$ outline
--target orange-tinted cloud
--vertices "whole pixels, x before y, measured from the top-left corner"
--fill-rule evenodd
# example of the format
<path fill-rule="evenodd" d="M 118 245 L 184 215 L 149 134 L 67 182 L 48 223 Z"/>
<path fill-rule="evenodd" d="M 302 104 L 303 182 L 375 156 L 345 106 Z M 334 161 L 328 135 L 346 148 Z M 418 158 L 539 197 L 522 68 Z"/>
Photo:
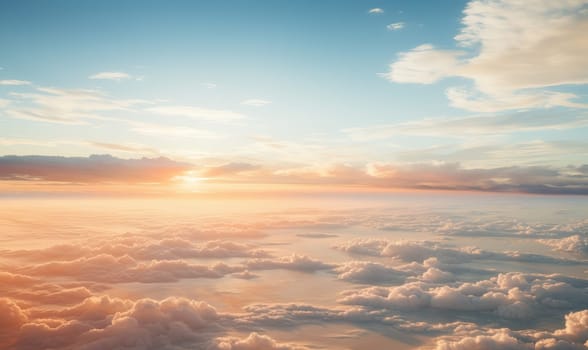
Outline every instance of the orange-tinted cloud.
<path fill-rule="evenodd" d="M 111 182 L 139 183 L 144 182 L 163 182 L 190 169 L 191 165 L 174 161 L 163 157 L 156 158 L 124 159 L 118 158 L 108 155 L 93 155 L 86 157 L 36 156 L 6 156 L 0 157 L 0 179 L 9 180 L 37 180 L 67 182 L 80 182 L 84 183 Z"/>

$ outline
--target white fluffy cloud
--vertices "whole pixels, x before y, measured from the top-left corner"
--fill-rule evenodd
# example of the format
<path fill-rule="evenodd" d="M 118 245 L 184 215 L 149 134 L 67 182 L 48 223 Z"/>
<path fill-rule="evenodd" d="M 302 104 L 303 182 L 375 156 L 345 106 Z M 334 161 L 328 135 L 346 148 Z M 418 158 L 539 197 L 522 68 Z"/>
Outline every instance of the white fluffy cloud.
<path fill-rule="evenodd" d="M 575 265 L 582 264 L 582 261 L 570 259 L 551 257 L 551 256 L 515 251 L 508 251 L 500 252 L 490 251 L 471 246 L 459 247 L 453 247 L 434 241 L 412 241 L 402 240 L 398 241 L 382 239 L 366 238 L 362 239 L 356 239 L 336 245 L 334 248 L 348 253 L 354 255 L 360 255 L 395 258 L 405 262 L 421 262 L 431 258 L 437 258 L 441 263 L 450 264 L 459 264 L 474 260 L 496 260 L 526 262 L 541 263 L 555 263 Z"/>
<path fill-rule="evenodd" d="M 48 348 L 65 349 L 71 348 L 91 350 L 106 349 L 153 349 L 172 348 L 186 343 L 205 344 L 212 338 L 207 332 L 215 330 L 218 317 L 216 310 L 204 302 L 172 297 L 159 301 L 148 299 L 142 299 L 132 302 L 107 298 L 95 299 L 90 303 L 85 302 L 61 313 L 70 317 L 63 319 L 46 319 L 30 320 L 22 325 L 14 345 L 16 350 Z M 92 317 L 82 317 L 89 312 Z M 113 310 L 110 305 L 118 305 Z"/>
<path fill-rule="evenodd" d="M 459 57 L 464 54 L 462 51 L 444 50 L 439 50 L 429 44 L 423 44 L 410 51 L 399 54 L 398 60 L 391 65 L 389 72 L 383 75 L 388 79 L 395 82 L 431 84 L 441 79 L 453 74 L 460 64 Z"/>
<path fill-rule="evenodd" d="M 517 273 L 505 273 L 489 279 L 473 283 L 467 282 L 457 284 L 453 286 L 447 285 L 429 284 L 421 282 L 410 282 L 396 287 L 372 287 L 344 292 L 340 300 L 343 304 L 360 306 L 377 309 L 379 308 L 405 310 L 424 309 L 447 310 L 465 312 L 488 312 L 499 318 L 514 319 L 529 319 L 534 315 L 550 308 L 563 309 L 582 306 L 586 307 L 588 292 L 583 288 L 577 287 L 548 276 L 528 275 Z"/>
<path fill-rule="evenodd" d="M 588 76 L 584 59 L 588 54 L 588 42 L 584 34 L 588 29 L 588 18 L 586 14 L 586 0 L 575 0 L 554 2 L 541 0 L 518 1 L 495 0 L 491 1 L 474 0 L 469 3 L 464 11 L 461 32 L 454 38 L 463 51 L 440 50 L 426 44 L 399 55 L 398 60 L 391 64 L 389 73 L 385 75 L 389 80 L 404 83 L 420 83 L 429 84 L 446 77 L 456 76 L 471 79 L 474 84 L 474 90 L 453 88 L 447 91 L 452 104 L 457 107 L 482 112 L 510 109 L 553 106 L 564 106 L 587 107 L 573 102 L 575 95 L 556 92 L 548 89 L 554 86 L 588 83 Z"/>
<path fill-rule="evenodd" d="M 323 262 L 305 255 L 293 254 L 291 255 L 273 259 L 267 259 L 259 258 L 248 261 L 244 264 L 251 270 L 260 270 L 279 269 L 303 271 L 308 272 L 312 272 L 320 270 L 327 270 L 333 268 L 334 265 Z"/>
<path fill-rule="evenodd" d="M 577 235 L 573 235 L 568 237 L 557 239 L 543 239 L 538 241 L 551 247 L 555 250 L 573 253 L 581 255 L 588 255 L 588 238 L 583 236 Z"/>
<path fill-rule="evenodd" d="M 438 341 L 435 350 L 494 350 L 492 349 L 501 350 L 530 350 L 527 344 L 524 344 L 520 342 L 515 338 L 506 330 L 500 330 L 491 335 L 481 335 L 469 337 L 465 337 L 461 340 L 453 341 L 442 340 Z"/>
<path fill-rule="evenodd" d="M 243 339 L 235 337 L 222 337 L 215 339 L 213 344 L 207 350 L 303 350 L 308 348 L 293 344 L 287 344 L 279 343 L 267 335 L 263 335 L 253 332 Z"/>
<path fill-rule="evenodd" d="M 337 278 L 343 280 L 359 283 L 374 284 L 393 284 L 401 282 L 406 278 L 406 273 L 388 266 L 379 263 L 362 261 L 351 261 L 338 266 L 335 270 L 338 274 Z"/>

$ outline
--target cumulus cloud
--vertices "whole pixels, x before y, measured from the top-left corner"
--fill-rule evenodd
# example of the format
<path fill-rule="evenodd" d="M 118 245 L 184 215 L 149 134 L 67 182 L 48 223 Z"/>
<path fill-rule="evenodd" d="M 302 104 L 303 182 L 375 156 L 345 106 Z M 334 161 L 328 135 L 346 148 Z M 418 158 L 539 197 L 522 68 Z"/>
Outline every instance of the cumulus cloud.
<path fill-rule="evenodd" d="M 119 257 L 128 256 L 134 259 L 141 260 L 172 260 L 196 258 L 207 259 L 217 259 L 238 257 L 261 258 L 270 256 L 269 252 L 258 248 L 253 245 L 236 241 L 220 240 L 197 241 L 193 239 L 171 236 L 164 239 L 156 239 L 148 237 L 126 235 L 121 237 L 115 236 L 106 241 L 98 240 L 76 244 L 62 244 L 39 249 L 19 250 L 8 250 L 2 251 L 3 256 L 35 262 L 44 262 L 54 260 L 65 261 L 103 254 Z"/>
<path fill-rule="evenodd" d="M 494 349 L 498 349 L 545 350 L 549 349 L 556 350 L 579 350 L 587 348 L 585 342 L 588 337 L 586 333 L 587 327 L 584 321 L 585 316 L 588 310 L 569 313 L 565 317 L 565 328 L 552 332 L 548 331 L 524 330 L 518 331 L 505 328 L 491 329 L 487 329 L 479 327 L 467 328 L 457 328 L 455 335 L 442 336 L 436 340 L 434 349 L 439 350 Z"/>
<path fill-rule="evenodd" d="M 303 350 L 308 348 L 299 345 L 279 343 L 267 335 L 263 335 L 253 332 L 243 339 L 235 337 L 222 337 L 215 339 L 213 343 L 207 350 Z"/>
<path fill-rule="evenodd" d="M 38 180 L 72 182 L 104 182 L 108 181 L 129 182 L 158 182 L 165 181 L 190 169 L 190 164 L 176 162 L 163 157 L 157 158 L 125 159 L 118 158 L 108 155 L 92 155 L 88 157 L 36 156 L 0 156 L 0 178 L 6 180 Z"/>
<path fill-rule="evenodd" d="M 92 75 L 88 77 L 89 79 L 98 80 L 110 80 L 119 81 L 129 79 L 132 77 L 128 73 L 120 72 L 101 72 Z"/>
<path fill-rule="evenodd" d="M 520 342 L 517 339 L 510 335 L 508 330 L 500 330 L 491 335 L 481 335 L 470 337 L 464 337 L 463 339 L 456 341 L 441 340 L 437 342 L 435 349 L 438 350 L 489 350 L 493 349 L 516 350 L 521 350 L 530 349 L 527 345 Z"/>
<path fill-rule="evenodd" d="M 29 319 L 26 315 L 16 303 L 10 299 L 6 298 L 0 298 L 0 328 L 3 330 L 10 330 L 17 329 L 25 323 Z M 0 337 L 1 337 L 4 332 L 0 332 Z"/>
<path fill-rule="evenodd" d="M 404 281 L 406 276 L 405 272 L 397 270 L 379 263 L 360 261 L 353 261 L 342 264 L 335 269 L 338 274 L 337 279 L 345 280 L 357 283 L 374 284 L 394 284 Z"/>
<path fill-rule="evenodd" d="M 335 265 L 323 262 L 305 255 L 293 254 L 291 255 L 273 259 L 253 259 L 246 262 L 245 265 L 252 270 L 263 270 L 278 269 L 293 270 L 307 272 L 312 272 L 320 270 L 327 270 L 333 268 Z"/>
<path fill-rule="evenodd" d="M 428 309 L 445 310 L 468 312 L 488 312 L 499 318 L 512 319 L 529 319 L 535 315 L 551 308 L 568 310 L 574 307 L 586 307 L 587 291 L 582 287 L 576 287 L 551 276 L 529 275 L 518 273 L 503 273 L 489 279 L 473 283 L 467 282 L 459 283 L 453 286 L 447 285 L 429 284 L 421 282 L 410 282 L 396 287 L 372 287 L 344 292 L 339 302 L 350 305 L 357 305 L 374 309 L 383 308 L 401 310 Z"/>
<path fill-rule="evenodd" d="M 495 260 L 540 263 L 551 264 L 555 263 L 560 264 L 579 265 L 583 264 L 583 261 L 558 258 L 537 254 L 514 251 L 497 252 L 485 250 L 475 247 L 468 246 L 464 247 L 455 247 L 447 246 L 435 241 L 411 241 L 401 240 L 397 241 L 381 239 L 365 238 L 367 239 L 357 239 L 342 243 L 334 246 L 334 248 L 348 253 L 354 255 L 362 255 L 382 257 L 390 257 L 398 259 L 405 262 L 427 262 L 431 258 L 435 258 L 435 260 L 445 264 L 460 264 L 474 260 Z"/>
<path fill-rule="evenodd" d="M 583 270 L 586 261 L 571 261 L 525 252 L 499 252 L 457 245 L 463 238 L 448 235 L 504 232 L 514 235 L 529 236 L 531 241 L 541 236 L 560 239 L 580 234 L 588 222 L 583 220 L 562 219 L 555 223 L 541 218 L 528 222 L 504 209 L 510 216 L 503 216 L 500 211 L 482 212 L 472 208 L 448 213 L 411 208 L 404 210 L 355 209 L 320 212 L 303 208 L 238 219 L 227 215 L 217 218 L 195 218 L 198 229 L 188 223 L 162 227 L 157 220 L 153 229 L 85 240 L 75 232 L 60 238 L 76 237 L 70 241 L 46 248 L 1 250 L 0 281 L 0 343 L 14 350 L 53 349 L 252 349 L 289 350 L 332 346 L 332 335 L 316 333 L 316 329 L 348 328 L 388 341 L 405 341 L 411 348 L 464 349 L 520 348 L 525 349 L 581 349 L 588 338 L 588 280 L 563 274 Z M 250 240 L 262 237 L 241 235 L 254 229 L 271 231 L 289 229 L 279 240 L 293 244 L 275 246 L 276 252 L 258 249 L 276 241 Z M 386 238 L 343 240 L 337 246 L 337 250 L 353 255 L 352 261 L 344 254 L 327 250 L 332 241 L 306 238 L 348 237 L 351 228 L 359 234 L 377 231 Z M 298 327 L 295 332 L 315 332 L 305 343 L 283 342 L 277 334 Z M 445 234 L 440 240 L 393 240 L 397 232 Z M 313 253 L 324 252 L 315 258 L 300 254 L 281 256 L 277 253 L 308 246 Z M 174 296 L 179 291 L 184 295 L 211 295 L 219 311 L 207 302 Z M 516 268 L 538 270 L 558 268 L 562 274 L 507 272 Z M 295 278 L 298 285 L 275 286 L 274 276 L 286 279 Z M 559 263 L 563 265 L 510 264 L 514 261 Z M 280 304 L 266 294 L 266 282 L 272 293 L 280 293 Z M 257 276 L 251 273 L 267 269 L 285 270 Z M 193 278 L 223 278 L 217 281 L 181 281 Z M 337 234 L 307 233 L 327 229 Z M 232 240 L 209 240 L 230 235 Z M 322 273 L 304 275 L 290 271 Z M 316 286 L 319 293 L 306 293 Z M 71 226 L 84 221 L 71 220 Z M 502 238 L 493 236 L 492 243 Z"/>
<path fill-rule="evenodd" d="M 434 267 L 430 267 L 423 273 L 421 277 L 423 281 L 438 283 L 447 282 L 451 281 L 455 279 L 455 276 L 450 272 L 444 271 L 438 268 Z"/>
<path fill-rule="evenodd" d="M 468 3 L 462 19 L 462 29 L 455 39 L 461 51 L 440 50 L 427 43 L 410 51 L 400 54 L 397 60 L 391 64 L 389 73 L 385 75 L 389 80 L 397 82 L 429 84 L 446 77 L 457 76 L 471 79 L 475 86 L 475 90 L 448 90 L 448 97 L 456 107 L 479 111 L 491 111 L 521 108 L 546 107 L 545 96 L 548 96 L 548 106 L 565 106 L 586 107 L 571 101 L 578 96 L 543 89 L 555 86 L 588 83 L 584 59 L 587 54 L 588 44 L 583 35 L 588 24 L 585 13 L 586 1 L 566 1 L 555 4 L 539 0 L 523 2 L 474 0 Z"/>
<path fill-rule="evenodd" d="M 65 348 L 92 349 L 116 348 L 153 349 L 172 348 L 186 343 L 197 344 L 203 347 L 213 338 L 209 331 L 215 331 L 218 318 L 216 310 L 206 303 L 182 298 L 171 297 L 160 301 L 148 299 L 140 299 L 134 302 L 124 302 L 105 298 L 94 300 L 92 306 L 103 313 L 101 314 L 94 313 L 94 318 L 75 317 L 78 320 L 40 319 L 25 323 L 21 327 L 14 345 L 14 349 Z M 79 316 L 78 312 L 83 312 L 85 303 L 70 309 L 75 313 L 70 316 Z M 110 304 L 118 304 L 117 308 L 108 310 Z"/>
<path fill-rule="evenodd" d="M 111 283 L 119 283 L 134 282 L 151 283 L 174 282 L 181 279 L 202 278 L 220 278 L 231 273 L 244 271 L 243 267 L 237 266 L 229 266 L 223 263 L 217 263 L 210 265 L 191 264 L 183 260 L 154 260 L 147 262 L 139 262 L 128 256 L 116 257 L 105 254 L 95 256 L 85 257 L 74 260 L 49 262 L 22 268 L 18 270 L 34 276 L 70 276 L 82 281 L 91 281 Z"/>
<path fill-rule="evenodd" d="M 543 239 L 538 241 L 542 243 L 553 248 L 554 250 L 568 252 L 586 256 L 588 255 L 588 238 L 583 236 L 577 235 L 567 237 L 558 239 Z"/>
<path fill-rule="evenodd" d="M 555 335 L 568 339 L 575 341 L 582 342 L 588 341 L 588 310 L 582 310 L 584 311 L 573 312 L 565 316 L 565 328 L 560 330 L 555 331 Z"/>

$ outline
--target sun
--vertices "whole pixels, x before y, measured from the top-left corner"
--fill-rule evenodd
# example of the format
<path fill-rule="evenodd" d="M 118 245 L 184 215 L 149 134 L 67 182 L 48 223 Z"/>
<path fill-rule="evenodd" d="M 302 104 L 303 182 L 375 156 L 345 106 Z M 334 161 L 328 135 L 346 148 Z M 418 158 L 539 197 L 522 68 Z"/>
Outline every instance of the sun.
<path fill-rule="evenodd" d="M 187 191 L 192 192 L 203 192 L 203 184 L 208 178 L 203 177 L 199 176 L 197 172 L 193 171 L 187 171 L 181 175 L 177 175 L 170 180 L 183 192 Z"/>

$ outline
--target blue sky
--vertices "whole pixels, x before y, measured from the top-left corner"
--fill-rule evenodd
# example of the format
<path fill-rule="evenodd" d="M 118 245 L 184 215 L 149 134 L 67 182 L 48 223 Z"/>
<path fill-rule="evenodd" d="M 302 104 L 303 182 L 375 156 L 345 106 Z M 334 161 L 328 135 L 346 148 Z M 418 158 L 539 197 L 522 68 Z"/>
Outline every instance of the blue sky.
<path fill-rule="evenodd" d="M 505 1 L 460 1 L 432 2 L 372 1 L 20 1 L 0 4 L 0 81 L 0 145 L 2 154 L 81 156 L 105 152 L 123 158 L 159 155 L 208 167 L 247 162 L 272 174 L 312 169 L 322 177 L 321 169 L 349 164 L 365 171 L 373 162 L 399 165 L 455 163 L 466 169 L 510 166 L 580 167 L 587 159 L 586 66 L 582 59 L 588 45 L 582 35 L 586 22 L 586 6 L 582 1 L 556 5 L 544 3 L 526 7 Z M 80 99 L 71 96 L 82 90 L 88 95 Z M 515 155 L 512 150 L 527 150 Z"/>

